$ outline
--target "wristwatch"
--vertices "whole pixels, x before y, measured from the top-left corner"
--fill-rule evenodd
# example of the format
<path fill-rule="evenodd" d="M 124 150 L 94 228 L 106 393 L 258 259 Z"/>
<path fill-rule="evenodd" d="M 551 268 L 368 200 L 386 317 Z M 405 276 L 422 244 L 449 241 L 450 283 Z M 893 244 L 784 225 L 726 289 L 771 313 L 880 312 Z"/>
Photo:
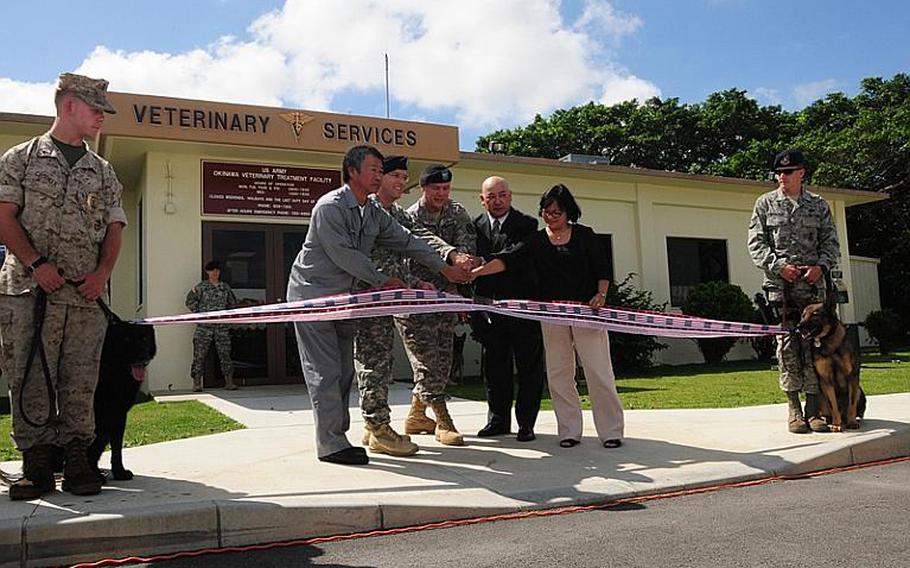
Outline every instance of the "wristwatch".
<path fill-rule="evenodd" d="M 44 256 L 40 256 L 33 261 L 30 265 L 26 266 L 26 271 L 27 269 L 28 274 L 32 274 L 37 268 L 46 263 L 50 260 Z"/>

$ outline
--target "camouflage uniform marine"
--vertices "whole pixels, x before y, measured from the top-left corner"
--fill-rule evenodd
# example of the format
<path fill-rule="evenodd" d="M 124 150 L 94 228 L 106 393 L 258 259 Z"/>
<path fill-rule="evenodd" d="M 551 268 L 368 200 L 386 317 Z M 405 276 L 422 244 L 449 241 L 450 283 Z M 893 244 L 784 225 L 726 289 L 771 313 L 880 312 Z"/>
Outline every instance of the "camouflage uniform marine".
<path fill-rule="evenodd" d="M 199 324 L 195 330 L 193 339 L 194 355 L 191 367 L 191 375 L 193 379 L 194 390 L 201 390 L 203 383 L 205 362 L 210 346 L 214 342 L 226 388 L 234 388 L 233 373 L 233 366 L 231 356 L 231 339 L 229 327 L 223 325 L 213 324 L 209 325 Z M 237 304 L 237 299 L 229 285 L 221 281 L 214 283 L 206 280 L 201 282 L 188 292 L 185 303 L 187 308 L 195 313 L 227 309 Z"/>
<path fill-rule="evenodd" d="M 357 364 L 357 379 L 363 416 L 367 426 L 374 427 L 390 423 L 390 409 L 388 403 L 388 388 L 392 378 L 394 338 L 394 326 L 392 316 L 356 319 L 355 350 L 355 360 Z M 398 278 L 414 288 L 420 281 L 411 272 L 404 256 L 392 250 L 382 247 L 375 247 L 370 255 L 373 263 L 385 276 Z M 409 231 L 426 240 L 444 257 L 452 250 L 451 246 L 416 224 L 412 216 L 396 203 L 385 209 L 377 196 L 373 194 L 368 197 L 373 200 Z M 362 282 L 357 286 L 360 290 L 370 288 L 369 284 Z"/>
<path fill-rule="evenodd" d="M 456 314 L 416 314 L 395 318 L 395 323 L 403 340 L 415 380 L 414 395 L 425 404 L 445 400 L 444 390 L 448 380 L 452 363 L 453 335 L 457 319 Z M 474 254 L 476 249 L 476 235 L 471 217 L 462 205 L 450 199 L 438 216 L 431 214 L 421 199 L 406 211 L 414 217 L 417 224 L 425 228 L 462 252 Z M 420 266 L 414 264 L 413 273 L 422 280 L 430 282 L 440 290 L 455 291 L 454 287 L 438 275 L 434 274 Z"/>
<path fill-rule="evenodd" d="M 71 167 L 49 133 L 9 149 L 0 160 L 0 201 L 19 205 L 19 221 L 33 247 L 70 280 L 97 270 L 108 225 L 115 223 L 127 224 L 121 202 L 122 187 L 111 165 L 90 149 Z M 58 409 L 45 427 L 32 426 L 14 411 L 12 437 L 20 451 L 47 444 L 65 446 L 74 440 L 92 440 L 94 436 L 93 399 L 107 319 L 97 304 L 84 298 L 74 286 L 68 284 L 48 295 L 42 336 L 52 381 L 56 388 Z M 48 415 L 48 399 L 41 363 L 36 359 L 27 380 L 23 377 L 35 327 L 34 308 L 38 286 L 24 262 L 9 251 L 0 273 L 0 342 L 2 346 L 2 365 L 9 384 L 12 405 L 17 409 L 20 390 L 24 388 L 23 407 L 31 420 L 41 420 Z"/>

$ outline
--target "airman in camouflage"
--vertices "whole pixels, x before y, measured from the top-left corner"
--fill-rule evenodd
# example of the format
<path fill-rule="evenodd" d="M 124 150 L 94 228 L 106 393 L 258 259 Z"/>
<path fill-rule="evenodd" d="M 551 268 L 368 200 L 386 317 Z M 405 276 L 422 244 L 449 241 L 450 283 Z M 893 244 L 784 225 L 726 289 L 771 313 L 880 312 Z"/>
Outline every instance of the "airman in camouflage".
<path fill-rule="evenodd" d="M 759 197 L 754 206 L 748 234 L 748 247 L 754 264 L 765 272 L 763 286 L 771 303 L 780 307 L 785 329 L 794 328 L 804 307 L 824 298 L 823 269 L 834 269 L 841 259 L 836 229 L 829 205 L 823 198 L 802 188 L 802 179 L 805 172 L 803 154 L 796 150 L 788 150 L 776 155 L 774 169 L 779 181 L 779 188 Z M 815 372 L 810 344 L 794 333 L 779 336 L 777 350 L 780 373 L 780 388 L 787 392 L 790 408 L 788 426 L 791 432 L 827 431 L 824 421 L 818 417 L 818 380 Z M 799 392 L 806 393 L 806 414 L 809 418 L 807 425 L 799 401 Z"/>
<path fill-rule="evenodd" d="M 416 314 L 396 318 L 396 325 L 402 337 L 414 377 L 415 385 L 413 392 L 411 411 L 405 425 L 406 434 L 430 431 L 432 422 L 425 414 L 426 405 L 431 406 L 436 416 L 435 432 L 437 440 L 446 445 L 463 445 L 463 438 L 452 422 L 447 410 L 444 389 L 449 378 L 453 354 L 453 336 L 457 316 L 453 314 Z M 450 169 L 440 165 L 430 165 L 421 174 L 420 183 L 423 193 L 419 201 L 407 210 L 418 224 L 444 240 L 465 255 L 474 255 L 476 248 L 476 235 L 472 220 L 464 207 L 449 198 L 452 176 Z M 455 291 L 454 287 L 416 264 L 413 269 L 416 276 L 442 290 Z"/>
<path fill-rule="evenodd" d="M 227 390 L 237 390 L 233 375 L 233 365 L 231 357 L 231 338 L 229 329 L 226 325 L 212 324 L 197 324 L 193 337 L 194 355 L 191 367 L 191 375 L 193 379 L 193 390 L 198 393 L 203 387 L 205 360 L 210 347 L 214 343 Z M 237 304 L 237 299 L 229 285 L 220 280 L 221 267 L 218 261 L 210 261 L 204 266 L 207 277 L 188 292 L 185 302 L 187 308 L 195 313 L 228 309 Z"/>
<path fill-rule="evenodd" d="M 88 463 L 86 451 L 94 436 L 93 399 L 107 319 L 96 302 L 104 293 L 120 249 L 126 217 L 121 204 L 122 187 L 109 163 L 87 147 L 83 139 L 96 137 L 102 125 L 105 112 L 115 112 L 106 98 L 107 81 L 66 73 L 60 75 L 55 97 L 56 119 L 47 134 L 13 147 L 0 158 L 0 239 L 9 249 L 0 273 L 0 363 L 9 382 L 12 407 L 12 439 L 23 455 L 23 480 L 10 488 L 10 499 L 34 499 L 55 488 L 52 463 L 57 447 L 63 447 L 65 456 L 63 489 L 77 495 L 98 494 L 102 486 Z M 40 356 L 36 356 L 26 374 L 32 339 L 39 324 L 53 392 L 48 394 Z M 36 306 L 46 304 L 43 321 L 35 321 Z"/>
<path fill-rule="evenodd" d="M 394 325 L 392 316 L 358 319 L 355 339 L 355 359 L 357 366 L 357 378 L 362 412 L 365 422 L 365 432 L 363 442 L 375 452 L 396 455 L 411 455 L 419 449 L 408 437 L 399 435 L 390 427 L 390 408 L 388 404 L 388 390 L 392 377 L 394 338 Z M 369 197 L 408 230 L 427 241 L 444 258 L 455 249 L 416 223 L 411 215 L 396 203 L 403 193 L 408 180 L 407 158 L 402 156 L 389 156 L 383 160 L 383 180 L 379 191 Z M 376 247 L 371 254 L 372 263 L 385 275 L 400 279 L 410 287 L 433 288 L 431 285 L 416 278 L 411 272 L 404 256 L 397 252 L 383 247 Z M 357 288 L 368 289 L 370 285 L 362 281 Z"/>

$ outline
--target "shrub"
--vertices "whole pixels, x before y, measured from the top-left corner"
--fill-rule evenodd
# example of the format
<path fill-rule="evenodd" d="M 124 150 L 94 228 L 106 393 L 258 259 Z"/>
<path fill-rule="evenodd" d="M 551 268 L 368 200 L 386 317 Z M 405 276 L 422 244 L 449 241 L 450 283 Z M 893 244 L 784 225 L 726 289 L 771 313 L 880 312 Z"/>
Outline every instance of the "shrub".
<path fill-rule="evenodd" d="M 756 317 L 754 308 L 748 297 L 739 286 L 717 281 L 700 284 L 691 290 L 682 308 L 684 314 L 714 319 L 744 322 L 754 321 Z M 716 363 L 721 361 L 737 341 L 736 337 L 723 337 L 721 338 L 701 338 L 696 340 L 700 351 L 707 363 Z"/>
<path fill-rule="evenodd" d="M 649 367 L 654 352 L 666 349 L 667 345 L 659 342 L 656 336 L 630 334 L 612 332 L 610 336 L 611 354 L 614 370 L 618 374 L 626 374 Z M 606 301 L 607 305 L 641 310 L 656 311 L 665 311 L 667 303 L 659 304 L 655 303 L 651 292 L 638 289 L 629 282 L 635 274 L 630 272 L 623 281 L 611 285 Z"/>
<path fill-rule="evenodd" d="M 863 324 L 867 331 L 874 341 L 878 344 L 880 353 L 884 355 L 893 352 L 895 348 L 900 346 L 905 337 L 902 322 L 898 313 L 886 307 L 885 309 L 869 313 Z"/>

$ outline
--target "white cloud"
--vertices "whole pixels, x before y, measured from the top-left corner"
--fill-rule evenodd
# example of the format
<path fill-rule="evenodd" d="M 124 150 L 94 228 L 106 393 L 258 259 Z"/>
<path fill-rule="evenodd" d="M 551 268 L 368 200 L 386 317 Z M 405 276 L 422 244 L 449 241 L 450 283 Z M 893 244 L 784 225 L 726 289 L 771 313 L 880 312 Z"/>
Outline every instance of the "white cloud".
<path fill-rule="evenodd" d="M 76 72 L 109 79 L 114 90 L 213 100 L 329 110 L 338 96 L 367 95 L 382 99 L 384 91 L 383 53 L 389 53 L 392 99 L 419 114 L 438 112 L 453 114 L 464 127 L 499 127 L 529 120 L 535 114 L 592 100 L 611 103 L 632 98 L 643 99 L 661 93 L 653 84 L 626 71 L 609 56 L 607 48 L 643 25 L 638 17 L 617 12 L 607 0 L 587 0 L 581 15 L 572 23 L 561 17 L 559 0 L 462 0 L 458 2 L 426 2 L 422 0 L 288 0 L 283 7 L 252 21 L 245 38 L 225 36 L 205 48 L 175 54 L 152 51 L 126 52 L 99 46 L 90 53 Z M 24 112 L 43 97 L 49 86 L 0 80 L 4 110 Z"/>
<path fill-rule="evenodd" d="M 835 91 L 837 83 L 835 79 L 827 79 L 818 81 L 801 84 L 793 88 L 793 97 L 800 108 L 804 107 L 812 103 L 830 93 Z"/>
<path fill-rule="evenodd" d="M 6 78 L 0 78 L 0 100 L 2 104 L 0 112 L 10 112 L 43 115 L 49 116 L 54 114 L 53 98 L 55 85 L 51 83 L 29 83 L 17 81 Z"/>
<path fill-rule="evenodd" d="M 778 89 L 763 87 L 753 88 L 752 95 L 759 103 L 767 105 L 782 105 L 784 102 Z"/>

